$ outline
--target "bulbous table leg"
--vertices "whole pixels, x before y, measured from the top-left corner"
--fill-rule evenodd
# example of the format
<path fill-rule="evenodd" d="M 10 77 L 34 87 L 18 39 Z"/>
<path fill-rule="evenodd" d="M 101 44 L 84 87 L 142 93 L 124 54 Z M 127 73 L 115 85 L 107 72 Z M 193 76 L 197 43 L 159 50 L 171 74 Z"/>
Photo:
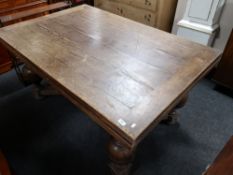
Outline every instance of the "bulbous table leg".
<path fill-rule="evenodd" d="M 132 164 L 132 163 L 134 156 L 134 149 L 131 149 L 123 145 L 118 141 L 112 138 L 108 145 L 108 150 L 110 161 L 109 166 L 112 175 L 129 175 Z"/>
<path fill-rule="evenodd" d="M 26 85 L 34 84 L 34 88 L 33 92 L 35 99 L 39 100 L 43 99 L 48 96 L 60 95 L 59 94 L 59 92 L 54 89 L 50 84 L 43 84 L 42 82 L 42 78 L 41 78 L 27 67 L 25 64 L 22 69 L 22 78 L 24 82 L 25 86 Z"/>
<path fill-rule="evenodd" d="M 34 92 L 34 96 L 37 100 L 41 100 L 47 97 L 52 96 L 56 96 L 61 94 L 49 84 L 45 84 L 47 85 L 35 85 L 34 91 L 33 94 Z"/>
<path fill-rule="evenodd" d="M 36 84 L 40 84 L 40 83 L 42 80 L 42 78 L 40 77 L 32 71 L 25 65 L 22 67 L 22 81 L 23 81 L 25 85 Z"/>
<path fill-rule="evenodd" d="M 182 98 L 182 99 L 174 109 L 168 114 L 166 119 L 162 120 L 162 123 L 169 124 L 176 124 L 178 121 L 178 114 L 177 109 L 179 109 L 185 106 L 186 103 L 188 99 L 188 95 L 187 95 Z"/>

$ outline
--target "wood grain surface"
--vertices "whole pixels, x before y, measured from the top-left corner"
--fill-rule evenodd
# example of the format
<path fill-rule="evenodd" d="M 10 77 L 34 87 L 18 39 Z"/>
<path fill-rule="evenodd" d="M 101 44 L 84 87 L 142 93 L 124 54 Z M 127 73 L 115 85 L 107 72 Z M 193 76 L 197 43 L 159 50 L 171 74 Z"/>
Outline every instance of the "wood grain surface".
<path fill-rule="evenodd" d="M 14 25 L 0 29 L 0 34 L 1 42 L 12 52 L 20 57 L 37 73 L 42 76 L 47 78 L 61 93 L 86 113 L 113 136 L 127 146 L 133 147 L 152 129 L 160 122 L 171 109 L 175 107 L 179 102 L 199 80 L 202 77 L 216 64 L 219 59 L 221 52 L 212 49 L 186 40 L 150 27 L 101 10 L 83 4 L 82 6 L 76 7 L 33 20 Z"/>

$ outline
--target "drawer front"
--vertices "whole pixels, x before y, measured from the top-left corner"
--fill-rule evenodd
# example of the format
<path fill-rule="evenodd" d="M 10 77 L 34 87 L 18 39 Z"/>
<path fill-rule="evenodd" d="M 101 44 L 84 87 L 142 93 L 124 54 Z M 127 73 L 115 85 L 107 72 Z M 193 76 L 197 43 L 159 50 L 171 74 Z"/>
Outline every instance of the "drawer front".
<path fill-rule="evenodd" d="M 140 8 L 135 7 L 137 6 L 141 6 L 145 7 L 145 4 L 149 3 L 147 2 L 149 1 L 141 0 L 95 0 L 95 2 L 96 6 L 116 14 L 129 18 L 148 25 L 153 26 L 162 30 L 169 32 L 171 31 L 172 21 L 174 17 L 176 8 L 177 0 L 151 0 L 151 6 L 150 8 L 154 10 L 147 10 Z"/>
<path fill-rule="evenodd" d="M 101 8 L 102 9 L 113 13 L 119 15 L 124 16 L 123 13 L 122 9 L 120 8 L 119 3 L 112 2 L 108 1 L 99 1 L 97 5 L 97 7 Z"/>
<path fill-rule="evenodd" d="M 156 13 L 151 11 L 141 9 L 137 8 L 124 4 L 112 1 L 113 0 L 109 1 L 100 2 L 98 5 L 98 7 L 104 10 L 106 10 L 118 15 L 134 20 L 150 26 L 155 26 L 156 22 Z"/>
<path fill-rule="evenodd" d="M 156 15 L 157 13 L 150 11 L 141 9 L 126 5 L 121 5 L 121 7 L 119 7 L 122 12 L 124 16 L 128 18 L 142 23 L 147 25 L 154 26 L 155 26 L 156 22 Z"/>
<path fill-rule="evenodd" d="M 131 6 L 132 6 L 144 9 L 149 10 L 156 12 L 158 7 L 158 0 L 111 0 L 109 1 L 113 1 L 127 4 Z"/>

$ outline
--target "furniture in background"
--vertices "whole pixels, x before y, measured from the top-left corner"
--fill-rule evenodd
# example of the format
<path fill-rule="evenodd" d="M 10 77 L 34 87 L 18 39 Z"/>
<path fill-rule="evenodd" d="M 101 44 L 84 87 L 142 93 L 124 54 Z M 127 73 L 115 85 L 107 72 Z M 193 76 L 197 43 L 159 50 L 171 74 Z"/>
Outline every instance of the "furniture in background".
<path fill-rule="evenodd" d="M 20 58 L 35 74 L 45 79 L 55 88 L 72 102 L 109 133 L 112 137 L 108 145 L 108 152 L 111 161 L 109 165 L 113 175 L 128 175 L 137 146 L 162 120 L 167 119 L 167 115 L 183 105 L 189 92 L 205 74 L 218 63 L 221 53 L 213 49 L 178 37 L 170 34 L 136 22 L 87 5 L 83 5 L 52 14 L 47 18 L 42 18 L 0 29 L 0 40 L 15 56 Z M 32 44 L 34 33 L 38 34 L 36 43 Z"/>
<path fill-rule="evenodd" d="M 6 0 L 4 1 L 0 1 L 0 26 L 2 27 L 16 23 L 22 21 L 42 16 L 51 12 L 68 7 L 68 6 L 71 5 L 66 2 L 53 3 L 49 4 L 48 5 L 47 1 L 41 0 Z M 5 72 L 11 69 L 12 68 L 12 64 L 11 57 L 8 53 L 6 49 L 1 45 L 0 46 L 0 74 Z"/>
<path fill-rule="evenodd" d="M 233 175 L 233 135 L 231 138 L 220 153 L 219 154 L 212 164 L 209 167 L 203 175 Z"/>
<path fill-rule="evenodd" d="M 183 17 L 178 23 L 178 28 L 177 35 L 205 45 L 211 46 L 219 29 L 219 21 L 221 14 L 223 8 L 225 3 L 225 0 L 207 0 L 203 1 L 197 0 L 188 0 L 187 3 L 185 13 Z M 176 12 L 179 13 L 179 11 Z"/>
<path fill-rule="evenodd" d="M 94 0 L 84 0 L 84 3 L 94 6 Z"/>
<path fill-rule="evenodd" d="M 0 1 L 0 16 L 7 14 L 9 14 L 9 10 L 12 11 L 12 10 L 10 9 L 15 9 L 16 12 L 17 11 L 17 7 L 16 9 L 14 8 L 18 6 L 23 6 L 24 4 L 33 2 L 33 0 L 29 1 L 30 0 L 6 0 L 4 1 Z M 5 49 L 1 44 L 0 47 L 0 74 L 5 72 L 11 69 L 12 65 L 12 63 L 9 55 Z M 1 24 L 1 20 L 0 22 Z"/>
<path fill-rule="evenodd" d="M 174 17 L 177 3 L 177 0 L 94 0 L 94 5 L 99 8 L 103 9 L 124 17 L 140 22 L 147 25 L 152 26 L 165 31 L 170 32 L 172 27 Z"/>
<path fill-rule="evenodd" d="M 233 29 L 232 31 L 225 49 L 221 60 L 216 70 L 216 72 L 213 78 L 216 83 L 225 87 L 229 88 L 233 90 Z"/>
<path fill-rule="evenodd" d="M 92 5 L 93 6 L 94 5 L 93 0 L 72 0 L 72 2 L 74 6 L 84 4 Z"/>
<path fill-rule="evenodd" d="M 93 7 L 94 3 L 94 0 L 69 0 L 72 2 L 72 6 L 74 6 L 84 4 L 92 5 Z M 62 2 L 64 2 L 64 0 L 49 0 L 49 3 Z"/>

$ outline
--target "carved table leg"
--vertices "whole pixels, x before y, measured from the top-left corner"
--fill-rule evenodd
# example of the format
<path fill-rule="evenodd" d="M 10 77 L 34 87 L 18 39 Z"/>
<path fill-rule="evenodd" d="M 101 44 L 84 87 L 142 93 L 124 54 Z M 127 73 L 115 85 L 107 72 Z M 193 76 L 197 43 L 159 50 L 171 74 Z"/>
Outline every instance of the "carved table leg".
<path fill-rule="evenodd" d="M 36 84 L 40 84 L 40 83 L 42 80 L 43 79 L 29 69 L 25 64 L 22 69 L 22 81 L 23 81 L 25 85 Z"/>
<path fill-rule="evenodd" d="M 49 84 L 45 85 L 41 85 L 41 84 L 39 85 L 35 85 L 34 91 L 33 94 L 34 92 L 34 97 L 38 100 L 44 99 L 45 97 L 52 96 L 60 95 L 60 93 Z"/>
<path fill-rule="evenodd" d="M 162 123 L 169 124 L 176 124 L 178 121 L 178 116 L 177 109 L 179 109 L 185 106 L 186 103 L 188 99 L 188 95 L 187 95 L 182 98 L 182 99 L 174 109 L 168 114 L 166 119 L 162 120 Z"/>
<path fill-rule="evenodd" d="M 43 99 L 48 96 L 59 95 L 58 91 L 57 91 L 49 84 L 43 84 L 42 82 L 42 78 L 41 78 L 27 67 L 28 66 L 24 66 L 22 69 L 22 78 L 24 82 L 26 85 L 33 84 L 35 85 L 35 87 L 33 91 L 34 97 L 39 100 Z"/>
<path fill-rule="evenodd" d="M 128 175 L 130 174 L 130 170 L 132 165 L 132 161 L 134 156 L 134 149 L 131 149 L 121 144 L 121 143 L 114 139 L 111 139 L 111 140 L 108 145 L 108 150 L 110 161 L 109 165 L 112 175 Z"/>

